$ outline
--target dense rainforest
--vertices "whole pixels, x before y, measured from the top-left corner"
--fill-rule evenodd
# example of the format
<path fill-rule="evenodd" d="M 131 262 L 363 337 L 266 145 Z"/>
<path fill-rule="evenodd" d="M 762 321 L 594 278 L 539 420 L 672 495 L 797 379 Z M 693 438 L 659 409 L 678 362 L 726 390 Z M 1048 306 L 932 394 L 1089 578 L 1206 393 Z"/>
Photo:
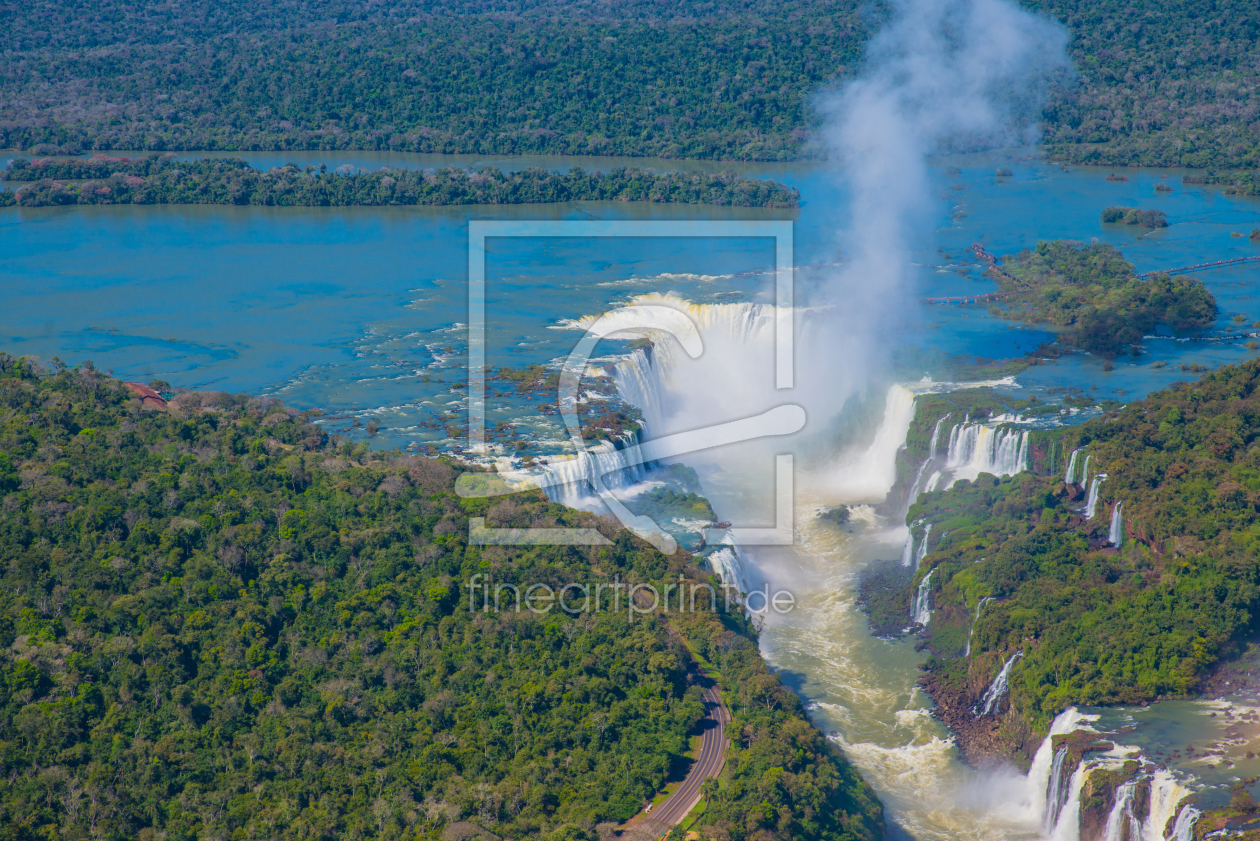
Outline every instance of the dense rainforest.
<path fill-rule="evenodd" d="M 293 164 L 258 171 L 239 159 L 208 158 L 183 162 L 171 154 L 134 159 L 99 155 L 86 159 L 15 159 L 3 170 L 0 180 L 33 182 L 8 195 L 8 202 L 30 207 L 75 204 L 195 204 L 300 206 L 513 204 L 586 200 L 675 202 L 754 207 L 793 208 L 799 205 L 799 191 L 776 182 L 739 177 L 731 173 L 658 173 L 620 167 L 607 173 L 589 172 L 579 167 L 560 174 L 536 167 L 504 174 L 498 168 L 358 171 L 347 165 L 333 172 L 311 166 L 302 169 Z"/>
<path fill-rule="evenodd" d="M 68 2 L 3 0 L 6 42 L 0 48 L 0 145 L 45 154 L 92 150 L 215 150 L 362 149 L 491 154 L 549 153 L 766 160 L 820 157 L 812 97 L 860 69 L 865 44 L 889 9 L 857 0 L 713 2 L 518 0 L 485 3 L 402 0 L 367 4 L 294 2 Z M 1153 2 L 1149 0 L 1025 0 L 1025 5 L 1067 25 L 1076 77 L 1058 80 L 1041 118 L 1043 143 L 1054 158 L 1085 163 L 1260 168 L 1260 18 L 1251 0 Z"/>
<path fill-rule="evenodd" d="M 990 307 L 991 314 L 1059 328 L 1057 343 L 1111 358 L 1128 351 L 1136 354 L 1143 337 L 1161 326 L 1179 332 L 1200 331 L 1214 324 L 1218 310 L 1215 299 L 1199 279 L 1163 274 L 1138 279 L 1132 266 L 1115 247 L 1097 242 L 1090 245 L 1060 240 L 1041 243 L 1004 259 L 1000 267 L 989 271 L 1005 294 L 1001 306 Z M 1104 221 L 1123 221 L 1127 208 L 1108 208 L 1103 215 Z"/>
<path fill-rule="evenodd" d="M 509 838 L 588 839 L 637 813 L 679 767 L 703 710 L 692 654 L 706 662 L 733 713 L 727 763 L 695 827 L 709 840 L 882 838 L 881 805 L 832 744 L 804 718 L 800 702 L 765 665 L 744 614 L 699 600 L 697 612 L 646 611 L 639 615 L 569 599 L 581 611 L 484 610 L 467 588 L 474 574 L 508 585 L 620 582 L 716 584 L 683 553 L 666 558 L 613 523 L 551 503 L 537 492 L 495 499 L 461 499 L 453 490 L 462 466 L 331 440 L 305 415 L 269 399 L 219 393 L 182 392 L 168 402 L 140 398 L 89 363 L 74 368 L 0 355 L 0 770 L 6 782 L 0 808 L 0 838 L 450 838 L 492 833 Z M 608 545 L 509 547 L 469 544 L 469 517 L 502 527 L 581 526 L 600 530 Z"/>
<path fill-rule="evenodd" d="M 945 718 L 975 748 L 977 729 L 1005 744 L 1034 748 L 1055 714 L 1072 705 L 1143 704 L 1159 697 L 1193 695 L 1224 661 L 1254 650 L 1260 614 L 1260 360 L 1212 371 L 1195 384 L 1181 383 L 1074 427 L 1032 432 L 1032 470 L 1001 480 L 987 474 L 923 496 L 910 508 L 909 519 L 932 523 L 930 547 L 907 590 L 913 593 L 927 575 L 933 614 L 925 633 L 932 652 L 925 678 Z M 1018 654 L 1009 671 L 1009 697 L 988 716 L 976 714 L 975 705 L 1001 668 Z M 930 431 L 947 407 L 943 405 L 915 419 L 916 426 Z M 1109 541 L 1115 506 L 1120 506 L 1117 547 Z M 1090 484 L 1098 490 L 1094 511 L 1086 509 Z M 1071 464 L 1073 482 L 1064 482 Z"/>

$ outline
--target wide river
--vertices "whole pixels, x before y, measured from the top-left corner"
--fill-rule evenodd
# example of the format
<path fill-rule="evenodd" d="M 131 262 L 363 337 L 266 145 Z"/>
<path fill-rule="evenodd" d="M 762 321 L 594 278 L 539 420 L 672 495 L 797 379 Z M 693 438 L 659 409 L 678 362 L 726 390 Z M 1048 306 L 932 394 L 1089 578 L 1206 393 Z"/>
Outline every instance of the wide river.
<path fill-rule="evenodd" d="M 777 179 L 800 188 L 803 206 L 796 212 L 612 203 L 514 207 L 398 208 L 81 207 L 0 210 L 0 350 L 95 364 L 129 380 L 162 379 L 181 387 L 272 394 L 297 407 L 323 409 L 328 429 L 369 441 L 362 423 L 379 423 L 373 446 L 456 446 L 445 427 L 466 411 L 468 220 L 791 220 L 800 289 L 826 284 L 846 259 L 839 246 L 847 196 L 844 178 L 820 165 L 740 165 L 740 173 Z M 797 543 L 789 549 L 747 548 L 744 576 L 793 587 L 801 607 L 766 625 L 762 650 L 809 704 L 818 724 L 836 737 L 888 806 L 893 838 L 1041 838 L 1040 827 L 1027 813 L 1025 780 L 1015 771 L 979 774 L 964 767 L 915 683 L 922 658 L 909 638 L 890 642 L 872 636 L 855 602 L 856 576 L 865 565 L 898 557 L 905 532 L 868 514 L 869 527 L 847 535 L 816 521 L 820 505 L 862 501 L 843 471 L 872 446 L 873 428 L 849 434 L 841 424 L 830 453 L 815 460 L 796 496 Z M 997 255 L 1058 238 L 1112 243 L 1143 272 L 1260 253 L 1244 234 L 1260 226 L 1260 202 L 1181 184 L 1180 172 L 1126 170 L 1127 182 L 1106 181 L 1107 170 L 1057 167 L 1033 160 L 958 160 L 934 169 L 935 206 L 911 254 L 917 275 L 914 297 L 973 294 L 991 290 L 968 248 L 977 241 Z M 553 363 L 573 349 L 575 321 L 653 292 L 708 306 L 772 300 L 773 239 L 595 237 L 493 238 L 486 246 L 486 359 L 489 367 Z M 1252 358 L 1245 335 L 1260 318 L 1260 264 L 1203 273 L 1222 310 L 1214 335 L 1199 340 L 1149 339 L 1143 356 L 1119 360 L 1109 372 L 1097 358 L 1076 354 L 1027 370 L 1001 389 L 1054 399 L 1064 388 L 1127 401 L 1188 376 L 1180 365 L 1216 366 Z M 1052 338 L 1048 333 L 989 316 L 984 307 L 925 306 L 908 299 L 881 334 L 888 367 L 864 379 L 847 357 L 810 361 L 815 388 L 831 372 L 850 389 L 858 382 L 877 418 L 893 381 L 915 382 L 941 357 L 1009 358 Z M 424 167 L 457 164 L 607 168 L 619 164 L 712 170 L 722 166 L 647 160 L 449 157 L 359 153 L 242 154 L 254 165 L 305 164 Z M 1213 705 L 1187 702 L 1109 714 L 1119 720 L 1148 720 L 1146 748 L 1213 736 Z M 541 453 L 564 449 L 557 425 L 509 397 L 487 405 L 489 423 L 508 422 Z M 737 517 L 760 497 L 734 465 L 697 464 L 720 517 Z M 1171 227 L 1154 231 L 1099 223 L 1100 210 L 1110 205 L 1156 207 L 1167 212 Z M 1233 770 L 1178 768 L 1187 785 L 1215 785 L 1260 771 L 1241 761 Z M 998 165 L 1014 170 L 1008 179 L 993 176 Z"/>

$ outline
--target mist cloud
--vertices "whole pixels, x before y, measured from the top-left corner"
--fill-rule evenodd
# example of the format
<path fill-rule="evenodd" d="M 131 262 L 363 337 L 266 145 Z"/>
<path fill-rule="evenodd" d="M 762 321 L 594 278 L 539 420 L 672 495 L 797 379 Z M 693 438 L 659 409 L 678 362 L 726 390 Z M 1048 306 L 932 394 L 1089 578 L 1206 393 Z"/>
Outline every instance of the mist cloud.
<path fill-rule="evenodd" d="M 849 262 L 840 288 L 848 299 L 863 297 L 868 305 L 884 310 L 901 302 L 910 287 L 908 251 L 911 243 L 931 236 L 928 158 L 935 153 L 1027 144 L 1036 140 L 1036 120 L 1050 79 L 1071 69 L 1066 52 L 1068 33 L 1059 23 L 1024 10 L 1005 0 L 893 0 L 889 19 L 869 45 L 866 63 L 858 77 L 818 101 L 825 118 L 824 139 L 852 194 L 848 226 L 841 239 Z"/>

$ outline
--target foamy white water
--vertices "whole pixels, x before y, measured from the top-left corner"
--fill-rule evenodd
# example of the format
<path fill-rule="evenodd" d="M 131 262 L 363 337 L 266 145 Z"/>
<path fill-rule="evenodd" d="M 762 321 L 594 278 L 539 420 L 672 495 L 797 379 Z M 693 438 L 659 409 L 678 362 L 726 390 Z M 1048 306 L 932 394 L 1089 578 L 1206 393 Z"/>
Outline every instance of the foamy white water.
<path fill-rule="evenodd" d="M 869 564 L 920 563 L 930 549 L 931 524 L 888 521 L 865 503 L 882 500 L 895 480 L 895 459 L 913 419 L 917 393 L 952 390 L 955 384 L 897 384 L 882 390 L 883 405 L 877 426 L 843 445 L 835 458 L 815 460 L 813 471 L 799 469 L 795 502 L 796 544 L 783 547 L 740 547 L 731 541 L 708 558 L 725 582 L 746 592 L 765 584 L 792 590 L 799 607 L 787 616 L 767 612 L 761 647 L 774 667 L 803 677 L 802 691 L 816 723 L 833 737 L 886 804 L 891 838 L 938 839 L 1052 839 L 1078 841 L 1080 788 L 1090 768 L 1123 761 L 1120 751 L 1066 768 L 1066 751 L 1053 749 L 1052 736 L 1087 727 L 1090 719 L 1073 709 L 1058 716 L 1025 775 L 1012 766 L 980 772 L 961 763 L 950 733 L 931 714 L 930 702 L 916 684 L 924 654 L 915 651 L 913 637 L 891 641 L 874 638 L 856 602 L 857 575 Z M 627 401 L 642 400 L 651 435 L 679 427 L 698 392 L 710 395 L 701 420 L 710 421 L 740 405 L 702 382 L 707 369 L 689 367 L 659 342 L 650 357 L 641 351 L 614 365 L 619 392 Z M 953 425 L 940 468 L 955 478 L 961 469 L 1007 475 L 1027 469 L 1027 434 L 1004 425 L 964 422 Z M 755 447 L 682 458 L 701 470 L 706 492 L 720 516 L 736 520 L 759 516 L 758 495 L 748 487 L 758 480 L 739 460 L 764 457 L 766 450 Z M 702 307 L 674 304 L 694 318 L 705 341 L 739 336 L 749 354 L 769 340 L 757 305 Z M 1185 792 L 1170 778 L 1153 780 L 1149 816 L 1136 815 L 1130 803 L 1119 806 L 1115 824 L 1152 841 L 1159 820 L 1190 821 L 1189 809 L 1177 809 Z M 1007 693 L 1010 673 L 1021 654 L 1012 651 L 976 711 L 980 715 L 996 713 Z M 910 620 L 930 622 L 933 574 L 927 574 L 917 589 Z M 839 530 L 816 516 L 818 508 L 849 503 L 853 529 Z M 573 465 L 571 476 L 580 484 L 581 466 Z M 934 460 L 918 469 L 916 485 Z M 943 438 L 944 423 L 933 431 Z"/>

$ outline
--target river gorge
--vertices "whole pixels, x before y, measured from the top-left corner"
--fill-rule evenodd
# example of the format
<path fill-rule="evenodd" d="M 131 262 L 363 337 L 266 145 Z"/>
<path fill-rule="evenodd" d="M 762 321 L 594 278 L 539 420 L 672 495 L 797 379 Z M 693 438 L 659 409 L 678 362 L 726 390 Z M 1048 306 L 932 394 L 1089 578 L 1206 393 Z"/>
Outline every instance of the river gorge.
<path fill-rule="evenodd" d="M 1246 693 L 1160 702 L 1147 707 L 1067 710 L 1008 762 L 966 762 L 923 687 L 914 626 L 932 621 L 931 584 L 922 585 L 898 633 L 875 635 L 858 602 L 862 575 L 876 566 L 912 570 L 938 536 L 904 518 L 917 495 L 984 474 L 1011 476 L 1034 468 L 1028 430 L 1079 423 L 1105 400 L 1127 402 L 1188 376 L 1185 368 L 1241 362 L 1260 311 L 1256 269 L 1241 265 L 1201 276 L 1222 307 L 1216 328 L 1199 338 L 1152 335 L 1138 357 L 1120 358 L 1110 370 L 1096 357 L 1074 352 L 1015 373 L 966 372 L 976 361 L 1017 357 L 1054 338 L 1045 330 L 989 316 L 986 306 L 916 306 L 919 297 L 980 294 L 993 288 L 968 248 L 976 241 L 1000 256 L 1054 237 L 1112 243 L 1142 272 L 1257 253 L 1257 245 L 1234 235 L 1260 223 L 1260 202 L 1180 183 L 1175 172 L 1134 170 L 1126 182 L 1107 181 L 1108 170 L 1062 167 L 1014 154 L 935 161 L 930 182 L 939 206 L 931 232 L 906 255 L 914 280 L 871 346 L 828 333 L 825 306 L 797 308 L 797 388 L 779 391 L 773 383 L 774 241 L 592 238 L 496 239 L 487 244 L 487 369 L 556 371 L 591 319 L 627 305 L 669 308 L 692 320 L 707 350 L 694 360 L 650 329 L 601 344 L 583 402 L 637 408 L 642 428 L 577 459 L 558 415 L 537 408 L 557 398 L 493 380 L 487 396 L 488 449 L 467 447 L 467 225 L 472 219 L 630 220 L 755 219 L 793 222 L 797 289 L 821 286 L 849 259 L 832 236 L 849 187 L 828 169 L 806 165 L 743 165 L 740 173 L 779 179 L 802 190 L 800 212 L 599 203 L 503 208 L 355 208 L 109 207 L 0 210 L 7 243 L 0 264 L 10 291 L 0 321 L 9 352 L 95 363 L 128 380 L 162 379 L 192 389 L 262 392 L 323 413 L 323 428 L 374 445 L 453 455 L 542 480 L 557 501 L 595 507 L 587 479 L 611 468 L 614 491 L 626 501 L 660 487 L 699 491 L 735 529 L 775 527 L 775 455 L 794 456 L 794 545 L 743 544 L 709 522 L 681 519 L 668 529 L 730 583 L 749 591 L 765 582 L 794 591 L 796 610 L 764 613 L 763 653 L 884 800 L 894 839 L 1186 839 L 1197 810 L 1225 801 L 1231 783 L 1260 775 L 1254 749 L 1260 706 Z M 786 403 L 804 406 L 813 424 L 801 433 L 680 456 L 699 484 L 652 463 L 616 472 L 627 444 L 755 415 Z M 933 430 L 931 452 L 906 473 L 897 463 L 923 397 L 976 388 L 1013 400 L 1037 399 L 1056 408 L 1033 416 L 943 417 Z M 419 167 L 451 162 L 436 156 L 253 152 L 250 162 Z M 1165 209 L 1171 227 L 1151 231 L 1100 223 L 1099 211 L 1116 203 Z M 996 662 L 976 718 L 1003 714 L 1002 666 Z M 470 159 L 454 162 L 524 166 L 610 165 L 597 159 Z M 1089 789 L 1090 770 L 1122 768 L 1131 760 L 1137 769 L 1101 795 Z M 1103 483 L 1097 516 L 1124 521 Z M 840 529 L 819 516 L 839 505 L 849 506 L 850 522 Z M 1079 463 L 1068 477 L 1096 488 L 1097 472 Z M 680 162 L 636 161 L 671 169 Z"/>

